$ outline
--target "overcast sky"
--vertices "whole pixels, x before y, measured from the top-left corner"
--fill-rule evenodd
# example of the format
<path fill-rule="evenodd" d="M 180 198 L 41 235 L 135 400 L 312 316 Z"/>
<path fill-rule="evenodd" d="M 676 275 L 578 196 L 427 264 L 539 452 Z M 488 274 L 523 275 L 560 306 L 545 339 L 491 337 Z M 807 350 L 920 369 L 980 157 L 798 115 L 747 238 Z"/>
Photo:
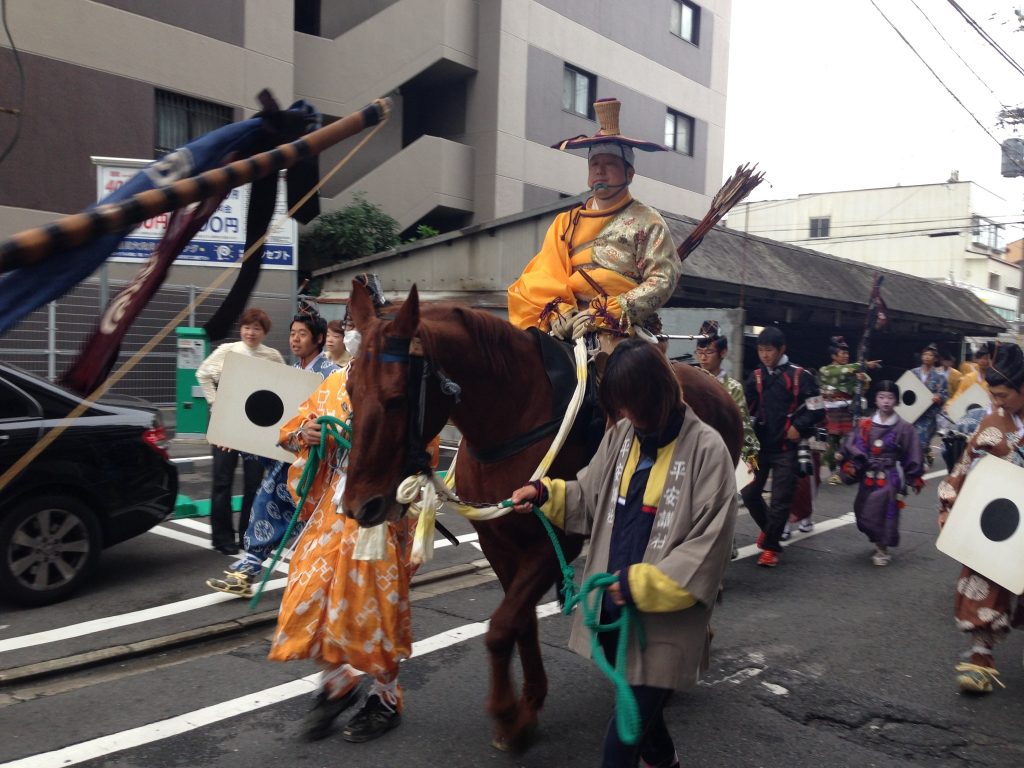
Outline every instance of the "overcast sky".
<path fill-rule="evenodd" d="M 978 212 L 1008 221 L 1024 219 L 1024 178 L 1002 179 L 999 146 L 944 89 L 868 0 L 733 0 L 725 150 L 725 176 L 743 161 L 757 162 L 768 176 L 750 200 L 779 199 L 812 192 L 945 182 L 956 169 L 961 180 L 975 181 L 1003 198 L 1002 210 Z M 982 124 L 1000 141 L 1014 133 L 996 126 L 1000 105 L 1024 105 L 1024 77 L 982 40 L 946 0 L 874 0 L 881 9 Z M 1024 35 L 1013 9 L 1024 6 L 1023 0 L 959 0 L 959 4 L 1019 63 L 1024 65 Z M 947 46 L 931 24 L 950 42 Z"/>

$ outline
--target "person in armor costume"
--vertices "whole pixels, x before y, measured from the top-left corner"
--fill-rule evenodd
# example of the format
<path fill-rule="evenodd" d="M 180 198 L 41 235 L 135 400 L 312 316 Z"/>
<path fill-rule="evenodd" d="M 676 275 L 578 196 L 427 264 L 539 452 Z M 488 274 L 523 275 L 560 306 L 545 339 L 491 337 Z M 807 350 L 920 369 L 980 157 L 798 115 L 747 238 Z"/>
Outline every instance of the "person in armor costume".
<path fill-rule="evenodd" d="M 836 470 L 835 454 L 845 438 L 851 431 L 853 423 L 853 399 L 856 395 L 858 379 L 865 391 L 871 382 L 869 375 L 864 372 L 860 363 L 850 363 L 850 355 L 849 346 L 844 337 L 836 336 L 830 339 L 829 348 L 831 363 L 819 369 L 818 376 L 818 385 L 825 403 L 825 423 L 829 448 L 824 458 L 832 473 L 828 482 L 832 485 L 840 485 L 842 481 Z M 871 369 L 878 367 L 880 361 L 867 361 L 863 367 Z"/>
<path fill-rule="evenodd" d="M 695 353 L 700 367 L 715 377 L 726 389 L 739 408 L 743 424 L 743 443 L 741 451 L 741 458 L 752 470 L 756 465 L 757 455 L 760 449 L 760 445 L 754 431 L 749 414 L 742 384 L 737 380 L 728 376 L 721 365 L 728 352 L 728 339 L 720 334 L 720 326 L 716 321 L 708 320 L 701 325 L 698 335 L 708 337 L 697 341 Z"/>
<path fill-rule="evenodd" d="M 542 247 L 507 291 L 509 322 L 520 328 L 537 327 L 565 340 L 573 340 L 595 330 L 601 347 L 609 352 L 615 342 L 643 328 L 655 334 L 661 329 L 656 313 L 670 298 L 680 277 L 680 265 L 667 224 L 659 212 L 632 198 L 628 189 L 635 172 L 635 150 L 664 151 L 666 147 L 621 135 L 618 124 L 620 101 L 606 98 L 593 104 L 601 126 L 596 136 L 577 136 L 555 145 L 562 150 L 588 149 L 588 185 L 592 194 L 584 203 L 558 215 L 547 231 Z"/>
<path fill-rule="evenodd" d="M 930 466 L 932 462 L 931 441 L 937 430 L 937 419 L 938 415 L 949 396 L 948 381 L 936 368 L 938 349 L 935 344 L 930 344 L 921 351 L 921 365 L 911 370 L 933 395 L 932 404 L 914 423 L 914 427 L 921 445 L 922 453 L 926 462 Z"/>
<path fill-rule="evenodd" d="M 957 514 L 954 505 L 965 481 L 976 461 L 988 453 L 1017 466 L 1024 466 L 1024 354 L 1015 343 L 997 345 L 986 378 L 992 400 L 992 412 L 984 417 L 953 470 L 939 485 L 939 527 L 944 526 L 950 514 Z M 1010 628 L 1024 626 L 1024 599 L 964 565 L 957 585 L 954 614 L 957 628 L 970 636 L 970 645 L 963 655 L 964 661 L 956 666 L 958 687 L 963 691 L 980 694 L 992 692 L 994 683 L 1002 686 L 993 656 L 994 645 L 1009 633 Z"/>
<path fill-rule="evenodd" d="M 801 367 L 791 363 L 786 353 L 785 336 L 779 328 L 768 327 L 758 336 L 757 345 L 760 364 L 745 382 L 745 395 L 761 448 L 754 480 L 740 491 L 744 502 L 753 519 L 762 530 L 756 544 L 763 550 L 757 565 L 772 567 L 779 563 L 780 541 L 789 513 L 800 472 L 798 459 L 799 443 L 811 437 L 824 415 L 824 407 L 814 377 Z M 770 472 L 772 476 L 771 505 L 767 505 L 761 496 Z"/>
<path fill-rule="evenodd" d="M 892 381 L 885 380 L 878 383 L 875 399 L 877 410 L 873 417 L 862 419 L 848 434 L 836 459 L 841 462 L 847 482 L 858 482 L 859 486 L 854 508 L 858 528 L 877 547 L 871 559 L 875 566 L 887 566 L 891 561 L 890 548 L 899 545 L 899 516 L 904 503 L 899 497 L 911 489 L 917 494 L 924 485 L 922 456 L 919 442 L 911 424 L 901 418 L 894 410 L 900 396 L 899 387 Z"/>

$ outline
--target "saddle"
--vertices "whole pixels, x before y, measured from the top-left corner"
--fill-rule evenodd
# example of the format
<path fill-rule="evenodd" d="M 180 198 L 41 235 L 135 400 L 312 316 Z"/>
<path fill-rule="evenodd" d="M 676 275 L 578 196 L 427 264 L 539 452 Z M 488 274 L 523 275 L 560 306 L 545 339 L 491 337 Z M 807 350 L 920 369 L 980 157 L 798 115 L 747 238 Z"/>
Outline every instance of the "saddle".
<path fill-rule="evenodd" d="M 544 368 L 553 393 L 551 416 L 550 420 L 500 445 L 489 448 L 472 447 L 468 449 L 475 460 L 482 464 L 496 463 L 517 454 L 548 436 L 558 432 L 577 384 L 575 359 L 572 345 L 552 337 L 536 328 L 531 328 L 527 331 L 532 334 L 541 354 Z M 588 366 L 588 377 L 583 400 L 572 429 L 568 437 L 568 441 L 584 441 L 588 454 L 588 460 L 595 454 L 604 432 L 604 417 L 599 405 L 592 361 Z"/>

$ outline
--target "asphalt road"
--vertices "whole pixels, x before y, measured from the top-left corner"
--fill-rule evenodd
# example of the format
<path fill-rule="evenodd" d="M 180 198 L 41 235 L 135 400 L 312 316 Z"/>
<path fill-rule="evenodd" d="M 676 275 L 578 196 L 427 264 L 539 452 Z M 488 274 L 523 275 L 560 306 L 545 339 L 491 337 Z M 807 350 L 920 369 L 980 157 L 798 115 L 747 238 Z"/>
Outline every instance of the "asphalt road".
<path fill-rule="evenodd" d="M 401 727 L 375 743 L 351 746 L 337 735 L 313 744 L 298 740 L 299 725 L 313 689 L 311 664 L 267 662 L 269 623 L 244 624 L 249 611 L 241 599 L 213 602 L 202 583 L 228 560 L 204 547 L 203 520 L 161 525 L 175 534 L 154 532 L 107 551 L 101 576 L 89 590 L 61 606 L 24 612 L 0 605 L 0 678 L 41 663 L 55 669 L 77 654 L 115 654 L 116 662 L 0 683 L 0 768 L 7 766 L 332 766 L 589 766 L 597 764 L 602 732 L 614 697 L 611 686 L 590 663 L 565 650 L 570 621 L 547 607 L 541 625 L 551 689 L 536 744 L 521 756 L 494 751 L 484 704 L 487 686 L 483 624 L 501 594 L 472 543 L 439 549 L 437 559 L 414 591 L 414 655 L 402 669 L 408 707 Z M 951 605 L 958 566 L 935 549 L 934 479 L 904 513 L 902 544 L 888 569 L 870 565 L 871 547 L 848 520 L 854 490 L 824 486 L 819 494 L 815 533 L 794 536 L 777 570 L 753 565 L 754 526 L 742 512 L 737 537 L 742 553 L 726 574 L 724 599 L 715 612 L 712 666 L 700 687 L 674 698 L 667 717 L 685 766 L 1024 766 L 1024 674 L 1021 637 L 1014 634 L 997 653 L 1007 688 L 981 700 L 958 695 L 951 672 L 964 641 L 952 628 Z M 147 644 L 184 631 L 213 638 L 144 653 Z M 234 623 L 232 632 L 213 635 L 207 629 Z M 209 487 L 199 462 L 195 488 Z M 464 521 L 454 520 L 455 532 L 471 536 Z M 125 646 L 141 653 L 132 659 L 115 650 Z M 272 592 L 258 611 L 275 608 Z"/>

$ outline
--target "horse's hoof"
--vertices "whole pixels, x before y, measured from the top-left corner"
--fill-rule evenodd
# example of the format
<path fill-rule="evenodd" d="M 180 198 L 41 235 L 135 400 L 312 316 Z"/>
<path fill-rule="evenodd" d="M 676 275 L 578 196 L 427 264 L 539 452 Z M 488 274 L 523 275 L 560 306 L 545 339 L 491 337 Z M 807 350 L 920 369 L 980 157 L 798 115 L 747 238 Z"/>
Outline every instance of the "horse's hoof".
<path fill-rule="evenodd" d="M 507 740 L 503 737 L 496 737 L 492 739 L 491 746 L 496 749 L 503 752 L 507 752 L 511 751 L 510 746 Z"/>

